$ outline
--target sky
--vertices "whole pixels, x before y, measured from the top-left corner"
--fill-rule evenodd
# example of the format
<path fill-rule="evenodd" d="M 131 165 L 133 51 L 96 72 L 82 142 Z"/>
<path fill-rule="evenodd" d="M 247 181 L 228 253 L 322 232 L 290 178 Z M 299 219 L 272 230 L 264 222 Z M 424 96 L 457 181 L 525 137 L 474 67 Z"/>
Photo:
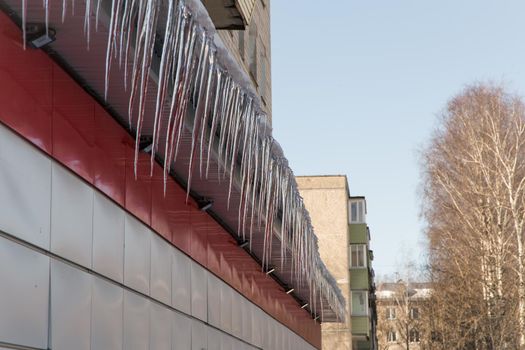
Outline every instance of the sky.
<path fill-rule="evenodd" d="M 419 153 L 428 142 L 437 123 L 437 118 L 449 99 L 470 83 L 491 81 L 506 84 L 509 91 L 525 95 L 525 0 L 382 0 L 339 0 L 335 1 L 291 0 L 272 0 L 271 5 L 272 113 L 274 133 L 296 175 L 347 174 L 351 195 L 366 195 L 368 210 L 367 221 L 371 231 L 376 276 L 393 275 L 409 259 L 424 265 L 425 257 L 424 221 L 420 217 L 420 178 Z"/>

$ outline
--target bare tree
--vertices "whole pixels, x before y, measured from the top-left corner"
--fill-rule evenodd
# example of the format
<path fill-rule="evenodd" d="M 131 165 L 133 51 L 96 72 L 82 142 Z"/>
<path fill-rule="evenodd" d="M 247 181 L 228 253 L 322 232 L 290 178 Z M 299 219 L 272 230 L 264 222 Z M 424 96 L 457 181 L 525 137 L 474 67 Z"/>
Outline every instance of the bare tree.
<path fill-rule="evenodd" d="M 450 101 L 442 117 L 440 127 L 436 132 L 423 158 L 424 179 L 424 214 L 428 223 L 427 233 L 429 241 L 431 275 L 435 284 L 434 307 L 438 306 L 435 325 L 438 342 L 448 349 L 525 349 L 525 267 L 524 263 L 525 185 L 525 111 L 523 103 L 519 97 L 506 93 L 502 87 L 479 84 L 467 88 L 459 95 Z"/>

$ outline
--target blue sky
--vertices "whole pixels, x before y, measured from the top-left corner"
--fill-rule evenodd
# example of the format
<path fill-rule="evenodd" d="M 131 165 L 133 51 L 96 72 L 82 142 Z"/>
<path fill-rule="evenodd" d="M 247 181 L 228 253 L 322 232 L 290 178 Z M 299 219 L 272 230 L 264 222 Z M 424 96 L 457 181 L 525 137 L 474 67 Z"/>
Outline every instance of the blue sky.
<path fill-rule="evenodd" d="M 368 218 L 375 255 L 374 268 L 379 276 L 395 272 L 405 256 L 421 261 L 424 253 L 424 224 L 419 217 L 419 177 L 418 151 L 427 142 L 436 123 L 436 117 L 445 106 L 448 99 L 470 83 L 489 80 L 506 83 L 512 92 L 525 93 L 525 0 L 441 0 L 437 1 L 403 0 L 364 1 L 360 0 L 319 1 L 305 0 L 273 0 L 271 4 L 273 115 L 274 136 L 281 144 L 296 175 L 347 174 L 352 195 L 366 195 L 368 204 Z"/>

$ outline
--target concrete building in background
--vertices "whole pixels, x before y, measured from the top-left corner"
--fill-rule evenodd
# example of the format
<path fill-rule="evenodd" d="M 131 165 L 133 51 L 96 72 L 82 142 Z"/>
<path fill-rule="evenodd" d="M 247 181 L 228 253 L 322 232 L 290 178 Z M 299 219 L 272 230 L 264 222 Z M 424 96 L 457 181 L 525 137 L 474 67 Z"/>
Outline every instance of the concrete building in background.
<path fill-rule="evenodd" d="M 429 283 L 416 283 L 400 280 L 396 282 L 382 283 L 378 285 L 376 294 L 377 300 L 378 330 L 378 343 L 380 349 L 395 350 L 417 350 L 421 349 L 425 339 L 429 339 L 429 334 L 425 334 L 426 329 L 423 329 L 421 320 L 432 315 L 425 315 L 425 303 L 428 302 L 432 292 L 432 285 Z"/>
<path fill-rule="evenodd" d="M 346 322 L 335 324 L 322 324 L 322 343 L 323 349 L 331 350 L 344 349 L 354 350 L 376 349 L 375 332 L 375 311 L 373 275 L 371 264 L 373 256 L 369 246 L 370 238 L 368 227 L 366 223 L 366 203 L 364 197 L 351 197 L 346 176 L 300 176 L 296 178 L 301 195 L 308 210 L 317 235 L 320 253 L 327 267 L 336 280 L 347 301 Z"/>

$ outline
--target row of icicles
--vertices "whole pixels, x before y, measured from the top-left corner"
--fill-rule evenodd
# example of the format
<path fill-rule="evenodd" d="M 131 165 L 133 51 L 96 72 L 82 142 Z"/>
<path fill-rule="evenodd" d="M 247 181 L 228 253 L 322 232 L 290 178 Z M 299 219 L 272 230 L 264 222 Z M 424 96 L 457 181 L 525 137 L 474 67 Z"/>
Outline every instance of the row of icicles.
<path fill-rule="evenodd" d="M 298 284 L 307 283 L 310 291 L 310 309 L 317 315 L 317 298 L 323 295 L 340 319 L 344 319 L 344 300 L 335 282 L 320 259 L 315 235 L 291 170 L 285 158 L 279 155 L 265 114 L 259 107 L 258 100 L 234 80 L 231 74 L 219 62 L 217 49 L 213 40 L 213 33 L 207 32 L 197 20 L 184 0 L 112 0 L 106 53 L 105 94 L 107 99 L 110 71 L 116 60 L 124 73 L 124 87 L 131 90 L 128 108 L 129 123 L 136 131 L 135 173 L 143 124 L 155 46 L 157 38 L 156 31 L 159 18 L 166 19 L 158 76 L 152 140 L 151 165 L 153 170 L 154 156 L 159 153 L 164 156 L 164 178 L 165 184 L 172 165 L 177 159 L 181 137 L 184 129 L 190 129 L 192 137 L 187 190 L 189 195 L 192 179 L 197 170 L 200 177 L 208 177 L 210 160 L 215 155 L 218 159 L 218 177 L 228 180 L 228 209 L 233 185 L 240 191 L 240 202 L 238 210 L 238 235 L 250 242 L 255 228 L 264 233 L 263 266 L 267 268 L 270 262 L 272 242 L 275 230 L 281 238 L 281 265 L 289 252 L 293 270 L 291 278 Z M 85 0 L 84 30 L 89 46 L 91 14 L 95 10 L 97 27 L 102 0 Z M 62 21 L 66 19 L 68 2 L 74 12 L 75 0 L 62 0 Z M 22 24 L 25 43 L 27 0 L 22 0 Z M 190 102 L 195 113 L 192 126 L 185 120 Z M 49 0 L 43 0 L 47 29 L 49 20 Z M 167 2 L 167 14 L 159 15 Z M 132 118 L 134 114 L 138 116 L 133 126 Z M 280 220 L 280 228 L 273 224 Z M 212 155 L 213 149 L 217 149 L 217 154 Z"/>

